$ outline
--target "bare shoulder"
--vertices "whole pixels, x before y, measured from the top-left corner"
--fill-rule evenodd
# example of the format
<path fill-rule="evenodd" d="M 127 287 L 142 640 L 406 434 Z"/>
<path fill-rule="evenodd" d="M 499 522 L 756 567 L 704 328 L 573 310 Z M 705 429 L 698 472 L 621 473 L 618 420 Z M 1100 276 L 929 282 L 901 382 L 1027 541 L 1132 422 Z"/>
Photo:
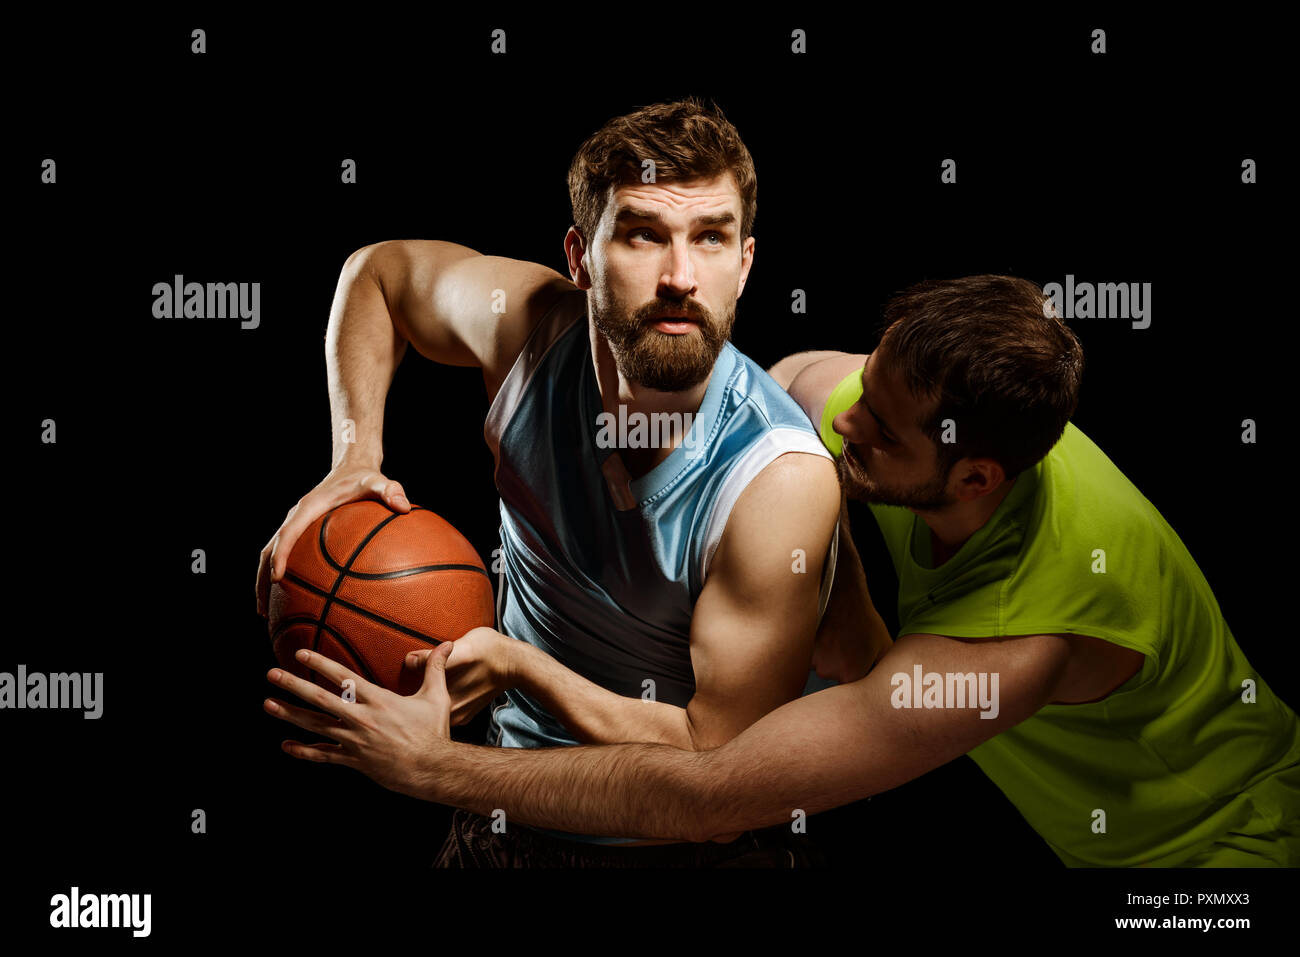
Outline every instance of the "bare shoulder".
<path fill-rule="evenodd" d="M 837 470 L 833 460 L 828 456 L 802 451 L 789 451 L 776 457 L 751 480 L 737 502 L 737 508 L 756 509 L 771 509 L 767 516 L 769 521 L 778 520 L 778 511 L 811 509 L 821 511 L 828 502 L 833 504 L 837 517 L 840 503 L 840 489 Z"/>
<path fill-rule="evenodd" d="M 787 390 L 804 411 L 814 426 L 819 426 L 826 402 L 834 388 L 850 374 L 863 368 L 869 354 L 838 353 L 811 363 L 802 369 L 791 382 Z"/>
<path fill-rule="evenodd" d="M 743 568 L 754 570 L 762 568 L 775 569 L 788 577 L 792 551 L 799 548 L 819 562 L 828 545 L 839 514 L 841 496 L 837 469 L 829 457 L 802 452 L 789 452 L 775 458 L 749 482 L 731 510 L 712 566 L 713 570 Z"/>

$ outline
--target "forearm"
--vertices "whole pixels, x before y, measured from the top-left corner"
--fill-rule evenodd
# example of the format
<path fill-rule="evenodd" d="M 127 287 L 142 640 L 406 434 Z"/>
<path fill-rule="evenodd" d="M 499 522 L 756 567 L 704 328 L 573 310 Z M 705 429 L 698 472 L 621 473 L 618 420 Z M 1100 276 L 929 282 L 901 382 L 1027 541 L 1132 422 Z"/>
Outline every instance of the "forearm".
<path fill-rule="evenodd" d="M 769 714 L 727 744 L 713 751 L 690 752 L 662 745 L 643 743 L 542 749 L 498 748 L 449 743 L 414 779 L 410 796 L 463 808 L 489 817 L 499 808 L 511 822 L 572 833 L 697 842 L 791 821 L 797 810 L 809 815 L 894 787 L 918 773 L 892 758 L 890 741 L 860 736 L 865 716 L 848 685 L 800 698 Z"/>
<path fill-rule="evenodd" d="M 332 467 L 337 467 L 345 460 L 370 463 L 377 469 L 382 461 L 383 416 L 387 393 L 407 343 L 395 327 L 370 251 L 375 247 L 367 247 L 351 255 L 342 270 L 333 301 L 325 344 L 333 439 Z"/>
<path fill-rule="evenodd" d="M 570 670 L 542 651 L 525 642 L 515 648 L 513 667 L 514 684 L 535 699 L 580 741 L 589 744 L 614 744 L 638 742 L 663 744 L 694 751 L 685 709 L 650 699 L 626 697 L 601 687 Z"/>
<path fill-rule="evenodd" d="M 488 747 L 454 744 L 437 780 L 428 782 L 414 796 L 491 816 L 496 810 L 504 810 L 507 821 L 571 833 L 677 841 L 706 840 L 713 835 L 699 836 L 715 826 L 700 799 L 706 788 L 705 752 L 691 752 L 656 744 L 636 743 L 590 747 L 533 749 Z"/>

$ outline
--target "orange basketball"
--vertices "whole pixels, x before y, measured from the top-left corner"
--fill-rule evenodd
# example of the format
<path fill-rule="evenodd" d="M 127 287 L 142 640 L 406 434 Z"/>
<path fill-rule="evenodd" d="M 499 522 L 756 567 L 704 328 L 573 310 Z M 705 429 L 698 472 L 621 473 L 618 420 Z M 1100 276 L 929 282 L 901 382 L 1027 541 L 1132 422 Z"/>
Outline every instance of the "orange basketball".
<path fill-rule="evenodd" d="M 474 547 L 451 525 L 429 509 L 414 505 L 408 514 L 395 513 L 379 501 L 365 500 L 342 505 L 313 522 L 294 545 L 282 580 L 271 587 L 269 606 L 269 626 L 274 655 L 280 667 L 338 694 L 343 690 L 293 658 L 301 647 L 317 651 L 373 682 L 401 694 L 412 694 L 420 685 L 424 671 L 402 667 L 407 653 L 461 637 L 475 627 L 495 624 L 492 582 Z"/>

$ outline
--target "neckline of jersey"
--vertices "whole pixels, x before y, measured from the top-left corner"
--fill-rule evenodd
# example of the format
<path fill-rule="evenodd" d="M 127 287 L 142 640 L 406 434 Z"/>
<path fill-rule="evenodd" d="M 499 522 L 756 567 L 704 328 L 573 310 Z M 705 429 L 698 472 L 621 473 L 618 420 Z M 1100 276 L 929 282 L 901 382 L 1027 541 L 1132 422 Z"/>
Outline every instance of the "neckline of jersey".
<path fill-rule="evenodd" d="M 692 448 L 680 444 L 661 462 L 643 476 L 629 480 L 628 489 L 639 505 L 644 506 L 664 491 L 695 460 L 703 456 L 722 409 L 724 397 L 738 362 L 736 348 L 727 341 L 715 361 L 705 393 L 699 408 L 694 414 L 690 434 Z M 583 386 L 591 409 L 604 411 L 588 347 L 583 371 L 584 381 Z M 584 415 L 584 433 L 595 455 L 597 466 L 602 465 L 609 456 L 618 453 L 618 449 L 602 450 L 596 443 L 598 429 L 595 415 Z"/>
<path fill-rule="evenodd" d="M 919 515 L 914 513 L 906 555 L 911 570 L 917 575 L 934 583 L 944 580 L 963 567 L 982 551 L 988 540 L 1009 516 L 1030 504 L 1040 484 L 1043 460 L 1022 472 L 1015 480 L 1011 490 L 988 519 L 947 561 L 936 567 L 932 566 L 933 557 L 930 545 L 930 528 Z"/>

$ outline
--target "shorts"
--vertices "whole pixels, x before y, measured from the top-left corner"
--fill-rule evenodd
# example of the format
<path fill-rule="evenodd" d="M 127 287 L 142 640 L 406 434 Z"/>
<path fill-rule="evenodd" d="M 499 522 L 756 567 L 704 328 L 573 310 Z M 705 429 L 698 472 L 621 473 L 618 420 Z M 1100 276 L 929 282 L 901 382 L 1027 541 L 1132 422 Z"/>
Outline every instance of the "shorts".
<path fill-rule="evenodd" d="M 681 843 L 627 847 L 558 839 L 516 824 L 503 833 L 493 833 L 491 819 L 460 809 L 454 811 L 450 832 L 432 867 L 439 868 L 806 868 L 828 866 L 825 857 L 807 836 L 793 833 L 787 824 L 748 832 L 729 843 Z"/>

